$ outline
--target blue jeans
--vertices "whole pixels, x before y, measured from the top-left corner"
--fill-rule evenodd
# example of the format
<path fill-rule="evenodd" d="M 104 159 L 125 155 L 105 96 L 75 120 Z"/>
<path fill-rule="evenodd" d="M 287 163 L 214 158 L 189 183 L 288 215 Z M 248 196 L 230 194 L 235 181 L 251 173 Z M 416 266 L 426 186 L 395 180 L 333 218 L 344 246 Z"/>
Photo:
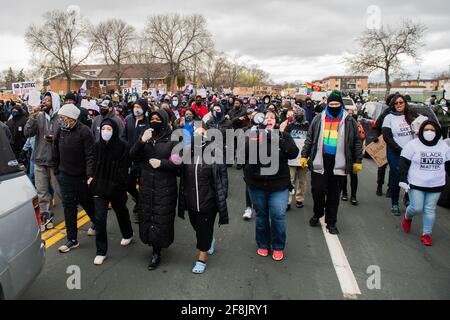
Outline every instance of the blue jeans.
<path fill-rule="evenodd" d="M 389 186 L 391 194 L 391 201 L 392 205 L 398 205 L 399 201 L 400 187 L 398 186 L 400 177 L 399 167 L 400 155 L 392 150 L 391 148 L 387 147 L 387 158 L 389 165 Z"/>
<path fill-rule="evenodd" d="M 423 213 L 423 234 L 431 234 L 435 219 L 436 206 L 440 196 L 441 192 L 434 193 L 426 192 L 413 189 L 408 190 L 410 203 L 406 210 L 406 219 L 412 219 L 414 215 L 418 214 Z"/>
<path fill-rule="evenodd" d="M 288 203 L 289 192 L 288 189 L 276 192 L 267 192 L 253 187 L 249 187 L 249 192 L 251 201 L 256 212 L 256 241 L 259 249 L 270 249 L 271 246 L 273 250 L 284 250 L 285 247 L 286 237 L 285 216 Z"/>

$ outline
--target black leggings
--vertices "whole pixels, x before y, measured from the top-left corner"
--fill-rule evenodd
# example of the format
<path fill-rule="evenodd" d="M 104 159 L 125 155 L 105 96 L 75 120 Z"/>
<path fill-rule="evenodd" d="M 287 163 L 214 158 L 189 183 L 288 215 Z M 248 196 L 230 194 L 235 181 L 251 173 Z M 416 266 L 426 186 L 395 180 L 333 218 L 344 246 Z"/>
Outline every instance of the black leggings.
<path fill-rule="evenodd" d="M 357 174 L 351 173 L 349 174 L 350 178 L 351 190 L 351 195 L 352 197 L 356 197 L 358 185 L 358 178 Z M 342 192 L 343 194 L 348 195 L 347 188 L 347 174 L 344 178 Z"/>
<path fill-rule="evenodd" d="M 217 214 L 217 209 L 212 210 L 207 210 L 199 212 L 193 211 L 189 211 L 189 217 L 191 224 L 194 229 L 196 233 L 197 243 L 197 249 L 203 252 L 209 251 L 212 242 L 214 229 L 214 225 Z"/>

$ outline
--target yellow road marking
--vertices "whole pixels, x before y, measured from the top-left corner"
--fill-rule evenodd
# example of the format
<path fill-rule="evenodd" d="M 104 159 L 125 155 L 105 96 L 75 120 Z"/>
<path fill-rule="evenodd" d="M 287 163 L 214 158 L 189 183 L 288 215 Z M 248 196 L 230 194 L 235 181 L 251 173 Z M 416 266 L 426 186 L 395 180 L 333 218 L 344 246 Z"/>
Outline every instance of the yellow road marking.
<path fill-rule="evenodd" d="M 66 237 L 66 235 L 65 222 L 62 222 L 55 228 L 47 231 L 42 234 L 42 239 L 45 240 L 47 250 L 49 248 L 61 240 Z M 89 217 L 83 209 L 82 211 L 78 212 L 77 228 L 81 227 L 90 221 Z"/>

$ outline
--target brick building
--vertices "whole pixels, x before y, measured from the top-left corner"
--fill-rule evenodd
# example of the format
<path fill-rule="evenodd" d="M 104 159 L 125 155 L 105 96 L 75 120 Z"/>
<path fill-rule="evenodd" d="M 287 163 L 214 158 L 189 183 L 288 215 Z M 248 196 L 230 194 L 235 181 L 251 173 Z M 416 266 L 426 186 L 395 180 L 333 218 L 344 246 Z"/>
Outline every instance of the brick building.
<path fill-rule="evenodd" d="M 314 80 L 312 83 L 315 85 L 322 86 L 329 90 L 337 90 L 345 92 L 359 92 L 363 91 L 367 92 L 368 88 L 368 76 L 330 76 L 320 80 Z"/>

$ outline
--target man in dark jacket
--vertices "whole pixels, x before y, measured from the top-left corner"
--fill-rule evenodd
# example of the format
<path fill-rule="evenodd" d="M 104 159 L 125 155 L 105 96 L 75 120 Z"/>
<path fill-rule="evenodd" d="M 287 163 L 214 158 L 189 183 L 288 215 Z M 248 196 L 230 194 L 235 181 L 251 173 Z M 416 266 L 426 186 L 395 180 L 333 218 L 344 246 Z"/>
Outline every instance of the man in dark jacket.
<path fill-rule="evenodd" d="M 126 117 L 125 134 L 125 140 L 127 141 L 129 149 L 133 147 L 142 135 L 145 130 L 149 128 L 150 123 L 146 114 L 148 110 L 148 100 L 142 99 L 138 99 L 132 106 L 132 114 Z M 138 196 L 139 194 L 136 185 L 139 183 L 141 170 L 141 166 L 140 166 L 142 159 L 134 159 L 130 164 L 130 169 L 127 191 L 132 196 L 136 203 L 134 210 L 134 222 L 139 223 L 137 211 L 138 209 Z"/>
<path fill-rule="evenodd" d="M 120 138 L 124 138 L 124 125 L 120 118 L 116 116 L 111 97 L 107 96 L 100 105 L 100 115 L 95 118 L 92 125 L 91 130 L 95 140 L 95 142 L 99 141 L 100 135 L 100 125 L 104 119 L 112 119 L 118 125 Z"/>
<path fill-rule="evenodd" d="M 95 209 L 93 197 L 88 187 L 88 181 L 94 176 L 94 142 L 93 137 L 88 127 L 77 121 L 80 114 L 80 110 L 72 104 L 62 106 L 58 113 L 58 119 L 60 127 L 56 134 L 54 144 L 55 150 L 53 154 L 56 167 L 57 178 L 61 189 L 67 233 L 67 243 L 59 248 L 60 253 L 65 253 L 79 246 L 77 239 L 77 215 L 78 211 L 77 206 L 80 204 L 86 212 L 95 226 Z M 89 230 L 88 235 L 94 235 L 93 230 Z"/>
<path fill-rule="evenodd" d="M 314 202 L 314 215 L 310 220 L 310 226 L 317 226 L 320 218 L 325 214 L 326 227 L 331 234 L 339 234 L 336 226 L 339 201 L 344 177 L 351 172 L 358 173 L 362 168 L 362 144 L 359 133 L 357 122 L 345 112 L 341 92 L 333 91 L 328 98 L 328 105 L 322 113 L 314 118 L 309 130 L 301 155 L 300 163 L 302 167 L 309 167 L 311 171 L 311 191 Z"/>
<path fill-rule="evenodd" d="M 28 120 L 27 116 L 26 116 L 24 111 L 21 106 L 15 105 L 11 110 L 11 114 L 12 118 L 6 123 L 9 128 L 12 135 L 13 143 L 12 148 L 17 160 L 20 162 L 24 162 L 21 156 L 21 152 L 26 140 L 24 133 L 25 126 Z"/>

